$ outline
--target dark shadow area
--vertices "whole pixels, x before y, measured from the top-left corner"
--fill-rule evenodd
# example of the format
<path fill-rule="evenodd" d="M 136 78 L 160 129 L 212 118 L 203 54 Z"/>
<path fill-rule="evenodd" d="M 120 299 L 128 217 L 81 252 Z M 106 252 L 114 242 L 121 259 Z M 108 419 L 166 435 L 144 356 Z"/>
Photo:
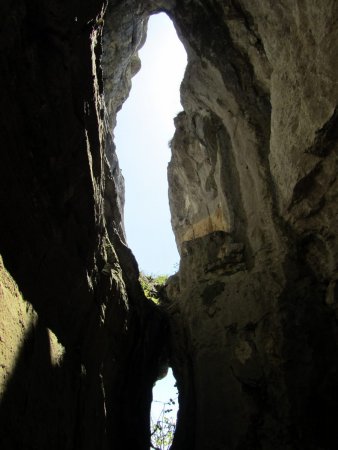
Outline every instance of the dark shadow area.
<path fill-rule="evenodd" d="M 18 355 L 16 366 L 9 381 L 4 395 L 0 404 L 0 449 L 5 450 L 21 449 L 30 450 L 54 450 L 74 448 L 74 432 L 75 412 L 77 397 L 76 380 L 71 380 L 64 360 L 61 365 L 52 366 L 50 340 L 47 328 L 38 321 L 28 332 L 23 345 Z"/>
<path fill-rule="evenodd" d="M 325 301 L 326 286 L 318 277 L 318 272 L 313 272 L 306 262 L 307 247 L 311 241 L 310 237 L 301 243 L 298 250 L 300 257 L 297 261 L 290 260 L 286 268 L 289 281 L 282 300 L 282 323 L 285 339 L 282 350 L 285 361 L 286 371 L 285 382 L 288 395 L 293 401 L 290 408 L 290 433 L 298 448 L 333 450 L 337 448 L 338 439 L 337 416 L 338 394 L 336 387 L 338 372 L 338 360 L 336 326 L 336 319 Z"/>
<path fill-rule="evenodd" d="M 175 377 L 177 380 L 177 384 L 179 395 L 178 397 L 179 407 L 175 432 L 172 448 L 172 450 L 178 449 L 193 450 L 195 447 L 195 435 L 196 413 L 196 396 L 192 362 L 188 357 L 184 366 L 178 371 L 174 371 Z"/>

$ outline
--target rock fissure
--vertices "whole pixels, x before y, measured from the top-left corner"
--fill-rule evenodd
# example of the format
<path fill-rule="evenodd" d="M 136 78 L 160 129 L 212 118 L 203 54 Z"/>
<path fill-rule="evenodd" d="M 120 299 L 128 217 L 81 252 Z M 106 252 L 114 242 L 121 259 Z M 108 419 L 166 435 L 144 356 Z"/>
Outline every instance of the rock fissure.
<path fill-rule="evenodd" d="M 161 369 L 164 354 L 168 355 L 178 384 L 180 407 L 172 450 L 299 450 L 332 450 L 338 447 L 336 423 L 338 358 L 337 343 L 338 200 L 337 167 L 337 2 L 308 0 L 300 6 L 291 1 L 273 4 L 267 0 L 181 0 L 146 0 L 70 2 L 3 1 L 1 5 L 1 132 L 0 197 L 1 201 L 0 268 L 0 445 L 1 449 L 26 448 L 59 450 L 150 449 L 149 416 L 152 386 Z M 123 220 L 124 186 L 116 155 L 113 134 L 117 112 L 129 94 L 132 76 L 141 68 L 137 52 L 144 42 L 149 15 L 164 11 L 172 20 L 188 54 L 188 65 L 181 89 L 183 111 L 175 120 L 176 131 L 171 143 L 172 157 L 168 170 L 172 224 L 181 258 L 179 273 L 170 278 L 161 308 L 146 300 L 139 282 L 138 264 L 126 244 Z"/>

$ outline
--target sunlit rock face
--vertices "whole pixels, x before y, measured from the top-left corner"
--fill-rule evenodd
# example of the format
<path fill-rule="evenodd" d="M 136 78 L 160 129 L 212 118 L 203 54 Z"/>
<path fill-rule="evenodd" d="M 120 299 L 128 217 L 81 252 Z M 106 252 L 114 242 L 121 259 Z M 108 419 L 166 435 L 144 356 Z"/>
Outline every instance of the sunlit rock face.
<path fill-rule="evenodd" d="M 333 2 L 306 2 L 302 4 L 243 0 L 234 2 L 179 2 L 170 12 L 188 52 L 189 62 L 181 89 L 184 111 L 176 120 L 176 133 L 171 144 L 173 154 L 169 169 L 172 222 L 181 256 L 180 272 L 172 281 L 168 291 L 173 303 L 172 328 L 176 373 L 181 385 L 181 416 L 174 448 L 215 449 L 329 449 L 337 447 L 338 436 L 334 421 L 338 400 L 334 393 L 338 366 L 336 314 L 337 306 L 337 147 L 337 35 L 338 6 Z"/>
<path fill-rule="evenodd" d="M 2 111 L 0 181 L 1 220 L 0 249 L 8 272 L 0 265 L 1 356 L 0 449 L 148 449 L 151 391 L 169 334 L 165 316 L 145 299 L 138 282 L 138 267 L 125 242 L 123 219 L 123 184 L 112 138 L 117 112 L 130 92 L 131 78 L 140 67 L 137 51 L 144 41 L 149 14 L 163 10 L 171 17 L 188 53 L 188 67 L 180 90 L 184 111 L 176 118 L 169 175 L 172 223 L 181 257 L 180 271 L 167 286 L 171 360 L 180 390 L 180 410 L 173 450 L 332 450 L 338 448 L 337 424 L 337 247 L 337 35 L 338 3 L 305 0 L 300 6 L 293 1 L 241 0 L 234 1 L 164 0 L 90 1 L 42 2 L 5 0 L 1 4 L 1 85 Z"/>
<path fill-rule="evenodd" d="M 21 442 L 29 442 L 33 448 L 49 448 L 53 449 L 66 448 L 67 440 L 73 433 L 75 421 L 76 390 L 72 389 L 72 372 L 65 354 L 65 348 L 61 345 L 53 332 L 42 324 L 36 312 L 30 303 L 24 300 L 15 282 L 4 266 L 0 256 L 0 390 L 1 448 L 21 448 Z"/>

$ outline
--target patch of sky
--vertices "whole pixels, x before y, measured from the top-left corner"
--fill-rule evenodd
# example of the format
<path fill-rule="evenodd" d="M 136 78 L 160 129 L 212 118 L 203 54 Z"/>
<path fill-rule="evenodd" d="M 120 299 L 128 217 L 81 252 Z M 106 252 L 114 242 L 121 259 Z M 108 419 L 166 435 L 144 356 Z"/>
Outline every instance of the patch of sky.
<path fill-rule="evenodd" d="M 173 274 L 177 269 L 179 257 L 171 227 L 168 198 L 167 165 L 170 158 L 170 151 L 168 144 L 174 133 L 173 119 L 181 109 L 179 87 L 183 77 L 187 59 L 185 50 L 178 38 L 172 22 L 164 13 L 150 17 L 146 43 L 139 53 L 142 64 L 141 71 L 132 79 L 132 89 L 129 97 L 118 114 L 115 132 L 115 141 L 119 160 L 126 186 L 125 223 L 128 244 L 134 253 L 142 271 L 149 274 Z"/>

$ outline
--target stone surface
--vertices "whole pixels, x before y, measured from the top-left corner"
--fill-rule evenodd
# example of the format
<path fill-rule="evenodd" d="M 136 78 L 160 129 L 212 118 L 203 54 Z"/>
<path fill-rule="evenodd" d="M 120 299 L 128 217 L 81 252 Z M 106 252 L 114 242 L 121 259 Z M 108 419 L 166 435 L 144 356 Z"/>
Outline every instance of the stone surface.
<path fill-rule="evenodd" d="M 79 2 L 4 0 L 0 6 L 1 23 L 0 34 L 1 131 L 0 196 L 1 223 L 0 248 L 6 266 L 19 288 L 1 264 L 1 360 L 0 447 L 6 450 L 15 448 L 54 449 L 148 449 L 151 389 L 167 351 L 179 385 L 180 408 L 173 450 L 336 450 L 338 443 L 336 423 L 338 358 L 337 341 L 337 104 L 337 32 L 338 4 L 332 0 L 271 2 L 267 0 L 143 0 Z M 113 140 L 116 114 L 129 94 L 131 78 L 140 67 L 137 51 L 144 41 L 149 14 L 165 11 L 172 19 L 188 54 L 188 65 L 181 89 L 183 111 L 176 117 L 169 174 L 172 223 L 181 257 L 180 270 L 169 282 L 162 310 L 147 302 L 139 285 L 137 263 L 125 243 L 123 219 L 124 192 Z"/>
<path fill-rule="evenodd" d="M 1 432 L 0 437 L 1 448 L 22 448 L 23 443 L 34 448 L 68 448 L 74 437 L 76 418 L 74 407 L 76 403 L 77 389 L 74 389 L 74 372 L 65 352 L 65 348 L 59 343 L 57 338 L 51 330 L 43 326 L 37 314 L 29 303 L 24 300 L 15 282 L 5 268 L 0 257 L 0 396 L 1 400 L 0 407 Z"/>
<path fill-rule="evenodd" d="M 85 2 L 31 1 L 2 1 L 0 8 L 2 22 L 0 36 L 2 48 L 0 65 L 1 99 L 1 127 L 0 200 L 1 220 L 0 249 L 6 266 L 38 318 L 38 324 L 26 332 L 28 341 L 13 368 L 6 364 L 6 377 L 12 380 L 1 400 L 0 448 L 70 449 L 149 448 L 149 417 L 152 385 L 157 376 L 160 355 L 166 338 L 166 326 L 162 315 L 144 296 L 138 281 L 138 269 L 135 259 L 124 243 L 121 205 L 123 201 L 122 183 L 116 160 L 109 152 L 108 129 L 108 104 L 104 103 L 101 61 L 103 20 L 106 4 L 102 1 Z M 48 351 L 50 341 L 47 330 L 51 330 L 65 350 L 60 370 L 53 367 L 53 358 Z M 9 346 L 11 341 L 11 328 L 21 329 L 19 309 L 13 320 L 4 324 Z M 20 355 L 23 337 L 13 342 L 13 352 Z"/>
<path fill-rule="evenodd" d="M 226 2 L 178 2 L 170 13 L 187 49 L 189 63 L 181 89 L 184 111 L 176 120 L 176 132 L 172 142 L 173 155 L 169 170 L 172 222 L 181 255 L 180 271 L 169 286 L 168 295 L 171 299 L 173 360 L 180 389 L 182 409 L 173 448 L 211 449 L 332 449 L 337 446 L 338 438 L 332 418 L 338 403 L 334 388 L 338 365 L 336 316 L 337 294 L 334 290 L 337 277 L 337 149 L 336 130 L 337 84 L 335 80 L 337 43 L 335 22 L 338 12 L 335 2 L 276 3 L 246 0 Z"/>

